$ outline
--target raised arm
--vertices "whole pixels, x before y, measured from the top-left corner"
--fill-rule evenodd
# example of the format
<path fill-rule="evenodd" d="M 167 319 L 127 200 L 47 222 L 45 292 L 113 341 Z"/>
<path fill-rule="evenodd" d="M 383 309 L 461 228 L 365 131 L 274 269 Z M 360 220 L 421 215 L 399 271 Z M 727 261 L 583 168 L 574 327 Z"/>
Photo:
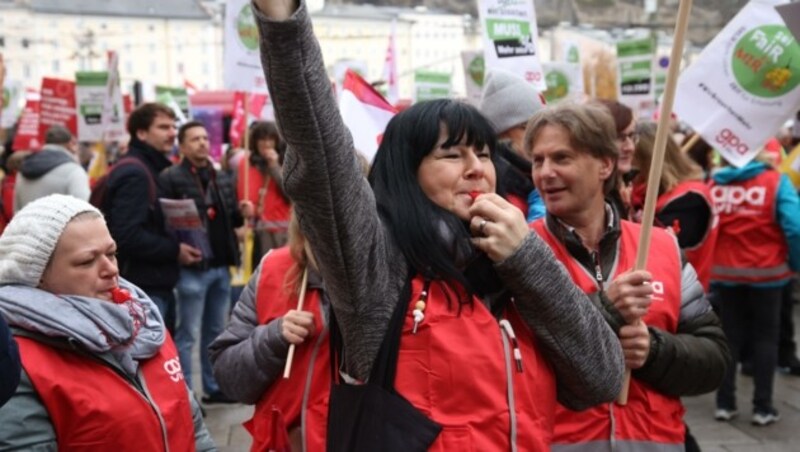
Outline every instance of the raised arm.
<path fill-rule="evenodd" d="M 341 119 L 305 5 L 299 2 L 275 0 L 254 0 L 254 10 L 261 36 L 261 56 L 279 127 L 288 146 L 283 165 L 284 189 L 293 202 L 303 232 L 313 249 L 340 325 L 348 353 L 347 368 L 357 378 L 367 377 L 403 283 L 392 275 L 406 275 L 406 264 L 388 237 L 378 215 L 373 195 L 357 161 L 351 136 Z"/>

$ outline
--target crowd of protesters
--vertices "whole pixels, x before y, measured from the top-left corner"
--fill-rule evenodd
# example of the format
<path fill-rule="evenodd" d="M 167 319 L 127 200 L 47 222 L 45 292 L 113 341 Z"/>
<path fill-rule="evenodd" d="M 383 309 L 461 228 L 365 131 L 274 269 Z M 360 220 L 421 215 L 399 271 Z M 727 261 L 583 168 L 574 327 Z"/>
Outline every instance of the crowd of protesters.
<path fill-rule="evenodd" d="M 246 149 L 230 149 L 221 163 L 212 161 L 207 130 L 201 121 L 178 124 L 174 111 L 159 103 L 143 103 L 128 116 L 129 143 L 104 177 L 90 182 L 70 130 L 56 126 L 47 131 L 44 148 L 35 152 L 4 146 L 0 206 L 0 449 L 24 449 L 215 450 L 202 416 L 204 403 L 255 404 L 254 417 L 245 423 L 254 450 L 605 450 L 668 451 L 699 450 L 686 425 L 681 397 L 717 392 L 713 418 L 727 423 L 739 415 L 735 384 L 739 367 L 755 381 L 751 424 L 765 427 L 781 420 L 773 398 L 775 373 L 800 376 L 792 319 L 800 257 L 800 198 L 790 179 L 775 167 L 793 142 L 778 132 L 757 159 L 740 168 L 727 164 L 700 138 L 668 136 L 646 268 L 634 270 L 647 189 L 657 127 L 615 100 L 595 100 L 550 106 L 530 84 L 506 70 L 489 70 L 478 107 L 454 98 L 420 102 L 400 112 L 389 122 L 371 166 L 359 155 L 341 118 L 304 1 L 253 0 L 262 61 L 278 124 L 259 120 L 249 126 Z M 252 275 L 241 290 L 232 289 L 232 275 L 243 261 L 252 262 Z M 176 211 L 189 216 L 194 228 L 176 229 Z"/>

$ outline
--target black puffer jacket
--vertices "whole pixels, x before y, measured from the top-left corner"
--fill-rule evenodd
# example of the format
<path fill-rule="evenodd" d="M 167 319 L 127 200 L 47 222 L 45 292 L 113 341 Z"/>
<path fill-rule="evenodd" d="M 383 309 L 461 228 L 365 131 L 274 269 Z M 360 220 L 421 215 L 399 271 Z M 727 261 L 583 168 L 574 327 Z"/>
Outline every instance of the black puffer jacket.
<path fill-rule="evenodd" d="M 178 279 L 178 242 L 166 232 L 163 218 L 157 199 L 151 200 L 149 184 L 157 182 L 158 173 L 172 164 L 162 153 L 133 137 L 126 156 L 138 159 L 148 168 L 149 176 L 139 165 L 127 164 L 111 172 L 107 184 L 107 191 L 103 209 L 110 232 L 118 247 L 118 263 L 121 275 L 144 290 L 172 290 Z"/>
<path fill-rule="evenodd" d="M 661 393 L 672 396 L 688 396 L 706 393 L 717 389 L 727 369 L 732 363 L 727 341 L 718 318 L 712 310 L 694 270 L 682 255 L 683 267 L 681 278 L 681 306 L 677 331 L 672 333 L 650 326 L 651 349 L 644 367 L 632 371 L 632 376 L 648 384 Z M 575 233 L 568 230 L 554 217 L 548 214 L 546 220 L 548 228 L 565 246 L 574 259 L 592 274 L 596 273 L 594 259 Z M 616 209 L 612 208 L 614 213 L 613 223 L 606 231 L 599 244 L 599 253 L 604 280 L 608 280 L 611 271 L 616 265 L 618 246 L 620 235 L 620 221 Z M 600 310 L 613 330 L 618 333 L 625 321 L 602 290 L 589 296 Z"/>
<path fill-rule="evenodd" d="M 158 178 L 163 197 L 173 199 L 190 199 L 194 200 L 202 220 L 207 229 L 214 257 L 197 265 L 198 268 L 239 265 L 239 249 L 234 229 L 243 225 L 243 218 L 238 210 L 236 197 L 231 180 L 224 172 L 216 171 L 210 163 L 206 169 L 195 169 L 187 158 L 179 164 L 165 169 Z M 214 207 L 214 220 L 209 219 L 209 207 Z"/>

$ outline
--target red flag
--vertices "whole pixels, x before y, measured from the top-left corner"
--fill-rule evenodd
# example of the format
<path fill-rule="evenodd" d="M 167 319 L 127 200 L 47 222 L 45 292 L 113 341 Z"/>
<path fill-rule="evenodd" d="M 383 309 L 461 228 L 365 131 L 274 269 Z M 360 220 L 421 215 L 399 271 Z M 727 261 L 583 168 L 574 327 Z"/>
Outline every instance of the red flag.
<path fill-rule="evenodd" d="M 244 103 L 245 103 L 245 92 L 237 91 L 234 95 L 234 103 L 229 135 L 231 146 L 236 147 L 241 147 L 243 143 L 243 138 L 246 131 L 246 125 L 247 121 Z"/>
<path fill-rule="evenodd" d="M 249 96 L 249 106 L 248 104 L 249 115 L 256 118 L 261 118 L 262 114 L 262 111 L 268 100 L 268 95 L 266 94 L 251 93 Z"/>
<path fill-rule="evenodd" d="M 356 149 L 371 161 L 375 155 L 384 131 L 389 121 L 396 113 L 396 109 L 379 93 L 368 83 L 353 71 L 347 70 L 342 87 L 342 93 L 340 99 L 340 112 L 344 123 L 350 129 Z"/>

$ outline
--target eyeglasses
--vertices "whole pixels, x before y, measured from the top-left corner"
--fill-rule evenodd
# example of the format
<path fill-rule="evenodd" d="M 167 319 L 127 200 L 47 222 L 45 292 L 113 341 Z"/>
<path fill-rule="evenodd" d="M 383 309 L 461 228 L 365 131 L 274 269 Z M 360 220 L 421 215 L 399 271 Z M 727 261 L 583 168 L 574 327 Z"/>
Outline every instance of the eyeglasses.
<path fill-rule="evenodd" d="M 633 144 L 635 145 L 638 143 L 639 139 L 639 134 L 636 132 L 630 132 L 632 133 L 625 134 L 623 133 L 618 135 L 617 140 L 620 144 L 624 144 L 627 139 L 630 139 Z"/>

